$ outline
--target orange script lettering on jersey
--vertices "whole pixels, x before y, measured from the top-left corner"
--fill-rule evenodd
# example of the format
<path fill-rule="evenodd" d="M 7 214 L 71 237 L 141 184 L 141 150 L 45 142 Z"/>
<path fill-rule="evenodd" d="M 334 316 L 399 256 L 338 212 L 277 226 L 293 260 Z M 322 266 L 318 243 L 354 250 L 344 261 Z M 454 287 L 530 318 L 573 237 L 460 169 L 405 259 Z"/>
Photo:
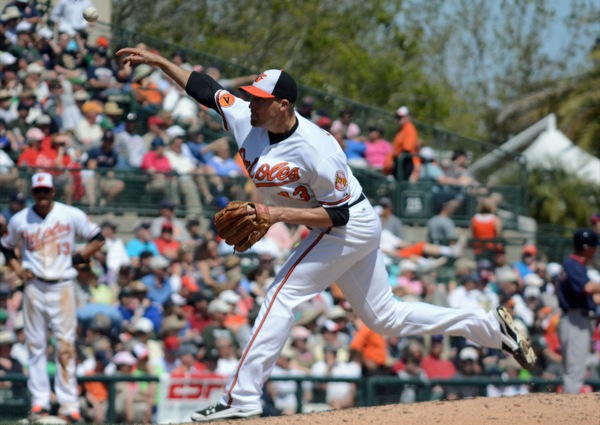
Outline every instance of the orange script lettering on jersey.
<path fill-rule="evenodd" d="M 251 162 L 246 159 L 246 152 L 243 147 L 239 152 L 244 164 L 250 176 L 254 180 L 258 187 L 265 186 L 280 186 L 284 184 L 294 182 L 300 179 L 299 167 L 290 167 L 288 162 L 282 162 L 271 166 L 270 164 L 263 164 L 259 166 L 257 170 L 253 172 L 254 167 L 258 161 L 257 157 Z"/>
<path fill-rule="evenodd" d="M 36 232 L 32 233 L 25 231 L 23 232 L 23 236 L 26 241 L 30 251 L 35 251 L 41 248 L 45 244 L 52 242 L 58 239 L 62 236 L 69 233 L 71 230 L 70 224 L 64 224 L 60 222 L 56 222 L 53 226 L 44 230 L 42 235 L 40 227 Z"/>

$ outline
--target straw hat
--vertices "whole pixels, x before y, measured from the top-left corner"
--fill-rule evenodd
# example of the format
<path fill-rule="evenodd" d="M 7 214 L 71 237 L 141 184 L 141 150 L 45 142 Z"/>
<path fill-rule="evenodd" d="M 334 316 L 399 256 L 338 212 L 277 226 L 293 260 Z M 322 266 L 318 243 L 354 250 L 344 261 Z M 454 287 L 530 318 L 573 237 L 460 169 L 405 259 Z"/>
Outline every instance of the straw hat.
<path fill-rule="evenodd" d="M 105 114 L 110 115 L 120 115 L 124 113 L 124 110 L 120 108 L 118 104 L 115 102 L 107 102 L 105 105 L 104 110 Z"/>

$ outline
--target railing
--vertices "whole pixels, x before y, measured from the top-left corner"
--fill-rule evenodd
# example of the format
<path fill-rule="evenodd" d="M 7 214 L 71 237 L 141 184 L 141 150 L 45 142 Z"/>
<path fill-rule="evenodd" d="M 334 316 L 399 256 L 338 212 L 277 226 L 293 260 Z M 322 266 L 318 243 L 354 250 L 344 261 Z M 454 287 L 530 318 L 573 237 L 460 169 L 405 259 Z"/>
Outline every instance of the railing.
<path fill-rule="evenodd" d="M 158 214 L 158 204 L 161 199 L 166 198 L 172 199 L 177 207 L 177 216 L 198 216 L 197 211 L 186 211 L 187 200 L 178 184 L 182 176 L 172 173 L 163 174 L 169 183 L 160 189 L 152 188 L 150 184 L 151 176 L 141 169 L 115 170 L 98 169 L 94 170 L 82 169 L 71 169 L 63 170 L 45 169 L 51 172 L 68 176 L 57 188 L 57 200 L 64 202 L 64 190 L 67 183 L 75 191 L 72 204 L 90 214 L 114 214 L 135 213 L 142 216 L 153 216 Z M 471 193 L 470 188 L 461 188 L 425 183 L 399 182 L 374 170 L 362 168 L 353 168 L 354 174 L 361 184 L 366 195 L 374 205 L 381 196 L 391 197 L 394 211 L 408 225 L 425 225 L 428 219 L 437 213 L 436 208 L 439 203 L 454 198 L 459 198 L 463 201 L 453 217 L 458 226 L 467 227 L 476 209 L 478 195 Z M 237 200 L 250 195 L 243 190 L 249 182 L 245 177 L 220 177 L 225 186 L 223 192 L 217 192 L 209 174 L 199 174 L 196 178 L 204 178 L 214 197 L 224 195 L 230 198 L 235 195 Z M 18 178 L 13 185 L 1 185 L 0 190 L 0 205 L 5 205 L 16 187 L 21 187 L 30 202 L 29 185 L 31 176 L 41 169 L 20 168 Z M 513 208 L 513 220 L 507 219 L 504 224 L 504 228 L 516 228 L 516 216 L 526 208 L 519 203 L 522 196 L 520 188 L 499 186 L 494 189 L 506 193 Z M 104 200 L 102 184 L 108 182 L 123 182 L 125 188 L 117 197 L 109 201 Z M 210 217 L 216 212 L 217 208 L 213 201 L 209 202 L 199 194 L 204 216 Z M 232 192 L 233 186 L 241 189 Z"/>
<path fill-rule="evenodd" d="M 417 378 L 411 379 L 402 379 L 392 376 L 376 376 L 368 378 L 343 378 L 300 376 L 280 376 L 269 378 L 270 382 L 285 381 L 297 381 L 296 397 L 298 414 L 303 411 L 303 382 L 315 382 L 319 383 L 340 382 L 354 383 L 357 387 L 356 406 L 374 406 L 399 403 L 403 387 L 409 385 L 417 389 L 417 402 L 429 401 L 434 399 L 432 389 L 437 386 L 477 386 L 485 388 L 489 385 L 503 386 L 516 385 L 527 385 L 530 392 L 556 392 L 557 387 L 562 384 L 562 380 L 558 379 L 551 380 L 534 377 L 526 379 L 503 379 L 495 377 L 481 377 L 421 380 Z M 95 375 L 95 376 L 76 377 L 79 384 L 87 382 L 102 382 L 107 384 L 108 390 L 107 423 L 114 423 L 116 416 L 115 408 L 116 382 L 159 382 L 159 378 L 155 376 L 113 376 Z M 0 402 L 0 419 L 25 417 L 29 409 L 29 399 Z M 27 380 L 26 376 L 18 374 L 0 375 L 0 382 L 8 382 L 25 384 Z M 584 383 L 597 391 L 600 387 L 600 380 L 588 380 Z"/>

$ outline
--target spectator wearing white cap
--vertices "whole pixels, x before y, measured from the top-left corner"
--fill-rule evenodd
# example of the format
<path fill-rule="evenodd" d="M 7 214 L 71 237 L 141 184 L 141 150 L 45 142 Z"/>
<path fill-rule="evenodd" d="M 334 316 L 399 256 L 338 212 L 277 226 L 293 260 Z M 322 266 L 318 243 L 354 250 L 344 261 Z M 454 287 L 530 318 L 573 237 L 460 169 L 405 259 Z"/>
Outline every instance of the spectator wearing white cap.
<path fill-rule="evenodd" d="M 403 259 L 399 265 L 399 275 L 397 281 L 397 286 L 393 287 L 393 292 L 396 296 L 415 300 L 421 298 L 424 293 L 424 287 L 422 282 L 418 280 L 416 275 L 418 268 L 417 264 L 413 261 L 409 259 Z"/>
<path fill-rule="evenodd" d="M 9 42 L 7 46 L 3 46 L 3 51 L 7 47 L 17 42 L 17 36 L 16 27 L 20 21 L 22 17 L 21 13 L 17 7 L 13 5 L 7 5 L 4 9 L 0 18 L 4 24 L 4 35 Z"/>
<path fill-rule="evenodd" d="M 138 132 L 137 126 L 138 114 L 131 112 L 124 116 L 124 130 L 116 134 L 115 143 L 114 147 L 119 157 L 119 162 L 118 167 L 122 169 L 140 169 L 142 161 L 148 150 L 150 144 L 146 145 L 144 139 Z"/>
<path fill-rule="evenodd" d="M 141 278 L 142 283 L 148 288 L 148 298 L 152 301 L 164 306 L 170 299 L 173 292 L 170 281 L 168 269 L 170 265 L 170 261 L 162 255 L 155 255 L 150 261 L 150 266 L 152 273 Z"/>
<path fill-rule="evenodd" d="M 183 151 L 186 147 L 184 143 L 187 135 L 185 131 L 179 126 L 171 126 L 165 131 L 169 139 L 169 144 L 165 154 L 170 164 L 172 169 L 177 175 L 174 189 L 184 196 L 186 216 L 197 218 L 203 215 L 203 210 L 198 190 L 201 185 L 196 182 L 200 176 L 200 170 L 195 166 L 188 148 L 187 154 Z"/>
<path fill-rule="evenodd" d="M 17 113 L 11 108 L 12 100 L 12 96 L 10 92 L 6 89 L 2 88 L 0 91 L 0 118 L 7 125 L 17 118 Z M 0 65 L 2 62 L 2 57 L 1 57 L 4 53 L 0 54 Z"/>
<path fill-rule="evenodd" d="M 232 306 L 223 300 L 217 298 L 211 301 L 208 306 L 208 313 L 211 321 L 209 325 L 205 327 L 202 333 L 202 340 L 205 345 L 207 350 L 211 351 L 216 349 L 216 342 L 218 338 L 227 337 L 233 342 L 235 348 L 235 352 L 238 353 L 240 348 L 238 340 L 234 333 L 225 323 L 228 316 L 232 310 Z"/>
<path fill-rule="evenodd" d="M 28 354 L 26 341 L 24 329 L 24 320 L 22 311 L 20 311 L 15 318 L 13 322 L 13 331 L 15 334 L 16 339 L 12 346 L 10 353 L 10 356 L 14 358 L 20 362 L 20 364 L 26 367 L 28 362 Z"/>
<path fill-rule="evenodd" d="M 32 0 L 16 0 L 14 1 L 8 2 L 1 13 L 5 13 L 10 8 L 16 8 L 20 12 L 22 19 L 34 25 L 38 24 L 41 20 L 41 15 L 39 11 L 33 3 L 36 3 Z"/>
<path fill-rule="evenodd" d="M 418 155 L 418 148 L 419 146 L 417 129 L 411 121 L 409 110 L 407 106 L 402 106 L 397 109 L 395 114 L 398 121 L 398 128 L 396 133 L 392 142 L 393 152 L 388 156 L 384 170 L 388 174 L 390 174 L 402 181 L 408 181 L 413 174 L 413 170 L 417 169 L 420 162 Z"/>
<path fill-rule="evenodd" d="M 27 21 L 21 21 L 16 25 L 15 29 L 17 37 L 16 41 L 9 47 L 8 52 L 12 54 L 16 57 L 27 61 L 27 63 L 31 63 L 39 61 L 42 59 L 40 54 L 34 46 L 32 41 L 33 25 Z"/>
<path fill-rule="evenodd" d="M 483 374 L 481 366 L 479 361 L 480 357 L 477 349 L 471 346 L 466 346 L 458 353 L 458 371 L 456 375 L 457 378 L 465 378 L 482 376 Z M 475 385 L 463 385 L 459 386 L 448 388 L 448 399 L 459 399 L 476 397 L 485 395 L 485 389 L 483 386 Z"/>
<path fill-rule="evenodd" d="M 443 185 L 458 186 L 464 186 L 465 182 L 459 179 L 447 176 L 441 166 L 437 163 L 434 150 L 430 147 L 426 146 L 419 149 L 419 155 L 422 163 L 419 169 L 419 173 L 418 180 L 421 182 L 431 183 Z"/>
<path fill-rule="evenodd" d="M 48 83 L 44 80 L 42 75 L 46 68 L 39 62 L 32 62 L 27 66 L 26 70 L 25 85 L 33 91 L 35 95 L 36 99 L 39 103 L 44 104 L 50 94 Z"/>

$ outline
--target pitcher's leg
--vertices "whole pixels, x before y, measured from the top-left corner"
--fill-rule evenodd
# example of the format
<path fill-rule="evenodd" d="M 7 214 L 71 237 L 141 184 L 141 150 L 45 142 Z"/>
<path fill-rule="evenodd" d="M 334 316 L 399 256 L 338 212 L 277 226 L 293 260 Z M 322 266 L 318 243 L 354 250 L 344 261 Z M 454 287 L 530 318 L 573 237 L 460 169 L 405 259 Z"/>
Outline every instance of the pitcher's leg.
<path fill-rule="evenodd" d="M 394 298 L 388 283 L 388 276 L 383 263 L 383 258 L 379 250 L 375 250 L 353 266 L 337 280 L 348 301 L 361 319 L 374 331 L 383 335 L 403 336 L 429 334 L 442 334 L 465 337 L 478 344 L 492 348 L 501 348 L 500 326 L 491 312 L 487 313 L 483 310 L 452 309 L 419 302 L 401 302 Z"/>
<path fill-rule="evenodd" d="M 29 360 L 29 369 L 28 388 L 32 397 L 31 402 L 32 406 L 41 406 L 49 411 L 50 405 L 51 389 L 47 369 L 47 362 L 46 355 L 48 335 L 48 324 L 45 306 L 45 293 L 39 288 L 44 284 L 39 284 L 32 282 L 28 282 L 25 287 L 25 294 L 23 302 L 23 308 L 24 328 L 27 344 Z"/>
<path fill-rule="evenodd" d="M 260 398 L 263 385 L 270 374 L 288 337 L 294 321 L 294 315 L 299 305 L 312 298 L 327 287 L 330 282 L 322 271 L 322 265 L 317 261 L 320 254 L 316 244 L 325 243 L 322 239 L 313 237 L 304 241 L 292 255 L 278 274 L 268 291 L 254 326 L 251 338 L 244 349 L 236 370 L 229 380 L 221 403 L 232 407 L 250 411 L 261 408 Z M 323 280 L 318 279 L 322 276 Z"/>
<path fill-rule="evenodd" d="M 75 288 L 73 282 L 65 282 L 56 285 L 51 294 L 53 300 L 49 300 L 51 330 L 56 340 L 56 360 L 55 391 L 60 407 L 60 414 L 67 415 L 79 411 L 79 405 L 75 372 L 76 365 L 75 356 L 76 316 Z"/>

